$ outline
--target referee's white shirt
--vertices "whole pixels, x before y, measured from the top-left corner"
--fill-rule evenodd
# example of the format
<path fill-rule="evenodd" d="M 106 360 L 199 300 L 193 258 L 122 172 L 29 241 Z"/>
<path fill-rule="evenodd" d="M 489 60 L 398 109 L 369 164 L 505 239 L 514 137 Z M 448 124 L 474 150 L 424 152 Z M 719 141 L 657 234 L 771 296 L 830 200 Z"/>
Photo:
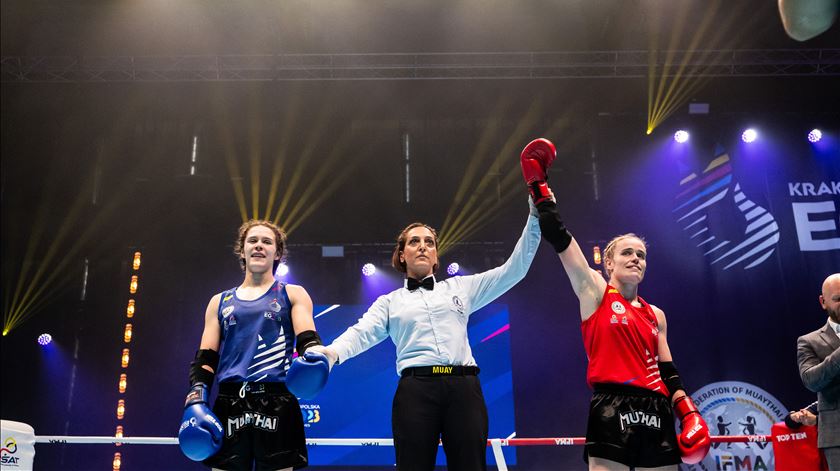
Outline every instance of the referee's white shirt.
<path fill-rule="evenodd" d="M 338 337 L 330 346 L 337 351 L 339 362 L 343 362 L 376 345 L 390 336 L 396 347 L 397 358 L 396 365 L 398 375 L 407 367 L 442 365 L 476 366 L 467 335 L 467 325 L 470 314 L 480 309 L 500 296 L 524 278 L 536 253 L 541 237 L 538 219 L 530 214 L 527 223 L 511 255 L 503 265 L 482 273 L 466 276 L 456 276 L 436 283 L 432 291 L 421 288 L 409 292 L 404 281 L 404 287 L 379 297 L 355 324 Z"/>

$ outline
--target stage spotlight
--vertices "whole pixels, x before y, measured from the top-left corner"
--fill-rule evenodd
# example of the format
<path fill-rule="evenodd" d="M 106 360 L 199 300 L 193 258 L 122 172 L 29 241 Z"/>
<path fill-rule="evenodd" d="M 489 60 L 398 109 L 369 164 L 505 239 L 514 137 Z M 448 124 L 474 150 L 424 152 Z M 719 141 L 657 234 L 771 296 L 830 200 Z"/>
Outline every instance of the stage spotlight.
<path fill-rule="evenodd" d="M 449 264 L 447 268 L 447 273 L 451 276 L 452 276 L 456 275 L 459 271 L 460 267 L 458 263 L 452 262 L 454 263 Z"/>
<path fill-rule="evenodd" d="M 137 291 L 138 287 L 139 279 L 137 275 L 132 275 L 131 278 L 130 284 L 129 291 L 131 294 L 135 294 Z"/>
<path fill-rule="evenodd" d="M 284 263 L 280 263 L 275 274 L 281 277 L 287 275 L 289 272 L 289 266 Z"/>
<path fill-rule="evenodd" d="M 683 130 L 679 130 L 675 132 L 674 136 L 674 140 L 678 143 L 683 143 L 687 142 L 689 138 L 689 134 L 687 131 Z"/>
<path fill-rule="evenodd" d="M 815 128 L 809 132 L 807 137 L 808 137 L 809 142 L 814 143 L 818 142 L 821 140 L 822 136 L 822 132 L 818 129 Z"/>
<path fill-rule="evenodd" d="M 376 266 L 371 263 L 367 263 L 363 265 L 362 269 L 362 273 L 363 275 L 368 277 L 374 275 L 376 272 Z"/>
<path fill-rule="evenodd" d="M 52 340 L 52 336 L 48 333 L 44 333 L 40 335 L 39 335 L 37 339 L 38 344 L 42 345 L 40 346 L 45 346 L 51 343 Z"/>
<path fill-rule="evenodd" d="M 754 142 L 757 138 L 758 134 L 756 130 L 752 128 L 749 128 L 744 131 L 743 132 L 741 136 L 742 141 L 746 143 L 750 143 Z"/>

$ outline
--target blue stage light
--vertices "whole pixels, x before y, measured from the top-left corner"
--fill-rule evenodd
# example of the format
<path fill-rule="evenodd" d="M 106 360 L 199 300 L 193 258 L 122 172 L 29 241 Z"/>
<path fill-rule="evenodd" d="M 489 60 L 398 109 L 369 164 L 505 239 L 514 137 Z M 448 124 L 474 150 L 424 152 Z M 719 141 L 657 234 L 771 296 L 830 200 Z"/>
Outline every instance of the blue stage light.
<path fill-rule="evenodd" d="M 674 136 L 674 140 L 678 143 L 684 143 L 688 141 L 689 139 L 689 134 L 687 131 L 683 130 L 679 130 L 675 132 Z"/>
<path fill-rule="evenodd" d="M 38 344 L 42 345 L 40 346 L 45 346 L 51 343 L 52 340 L 52 336 L 48 333 L 44 333 L 40 335 L 39 335 L 37 339 Z"/>
<path fill-rule="evenodd" d="M 752 128 L 749 128 L 744 131 L 743 132 L 741 136 L 742 141 L 746 143 L 750 143 L 754 142 L 757 138 L 758 134 L 756 130 Z"/>
<path fill-rule="evenodd" d="M 451 276 L 452 276 L 456 275 L 459 271 L 460 267 L 458 263 L 453 262 L 448 265 L 447 269 L 447 273 Z"/>
<path fill-rule="evenodd" d="M 369 276 L 367 277 L 374 275 L 376 272 L 376 266 L 371 263 L 367 263 L 363 265 L 362 270 L 362 274 L 365 276 Z"/>
<path fill-rule="evenodd" d="M 809 142 L 814 143 L 819 142 L 822 138 L 822 134 L 821 130 L 815 128 L 809 132 L 807 137 L 808 137 Z"/>

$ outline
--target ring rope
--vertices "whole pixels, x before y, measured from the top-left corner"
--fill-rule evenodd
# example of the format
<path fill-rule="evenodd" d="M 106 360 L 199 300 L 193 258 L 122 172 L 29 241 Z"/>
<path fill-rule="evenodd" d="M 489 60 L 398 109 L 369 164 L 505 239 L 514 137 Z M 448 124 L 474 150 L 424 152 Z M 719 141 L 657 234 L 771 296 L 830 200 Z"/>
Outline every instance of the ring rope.
<path fill-rule="evenodd" d="M 161 445 L 177 445 L 179 440 L 175 437 L 125 437 L 103 436 L 35 436 L 35 443 L 70 444 L 116 444 Z M 548 437 L 546 438 L 522 438 L 490 439 L 486 442 L 488 447 L 496 443 L 500 446 L 570 446 L 585 445 L 585 437 Z M 387 438 L 313 438 L 305 440 L 307 445 L 334 446 L 393 446 L 393 439 Z M 772 442 L 772 435 L 734 435 L 730 436 L 711 436 L 712 443 L 747 443 L 754 442 L 763 443 Z"/>

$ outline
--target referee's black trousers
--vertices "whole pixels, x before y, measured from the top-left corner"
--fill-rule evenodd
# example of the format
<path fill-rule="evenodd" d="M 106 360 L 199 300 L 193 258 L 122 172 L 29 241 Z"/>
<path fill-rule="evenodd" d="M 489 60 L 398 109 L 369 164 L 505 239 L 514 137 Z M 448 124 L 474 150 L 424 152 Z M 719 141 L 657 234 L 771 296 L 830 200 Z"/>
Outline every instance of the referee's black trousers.
<path fill-rule="evenodd" d="M 453 376 L 403 376 L 400 380 L 393 402 L 392 413 L 392 426 L 395 445 L 397 470 L 402 471 L 430 471 L 434 469 L 439 440 L 442 441 L 447 463 L 447 469 L 451 471 L 486 471 L 486 443 L 488 436 L 488 414 L 479 379 L 477 375 Z"/>

